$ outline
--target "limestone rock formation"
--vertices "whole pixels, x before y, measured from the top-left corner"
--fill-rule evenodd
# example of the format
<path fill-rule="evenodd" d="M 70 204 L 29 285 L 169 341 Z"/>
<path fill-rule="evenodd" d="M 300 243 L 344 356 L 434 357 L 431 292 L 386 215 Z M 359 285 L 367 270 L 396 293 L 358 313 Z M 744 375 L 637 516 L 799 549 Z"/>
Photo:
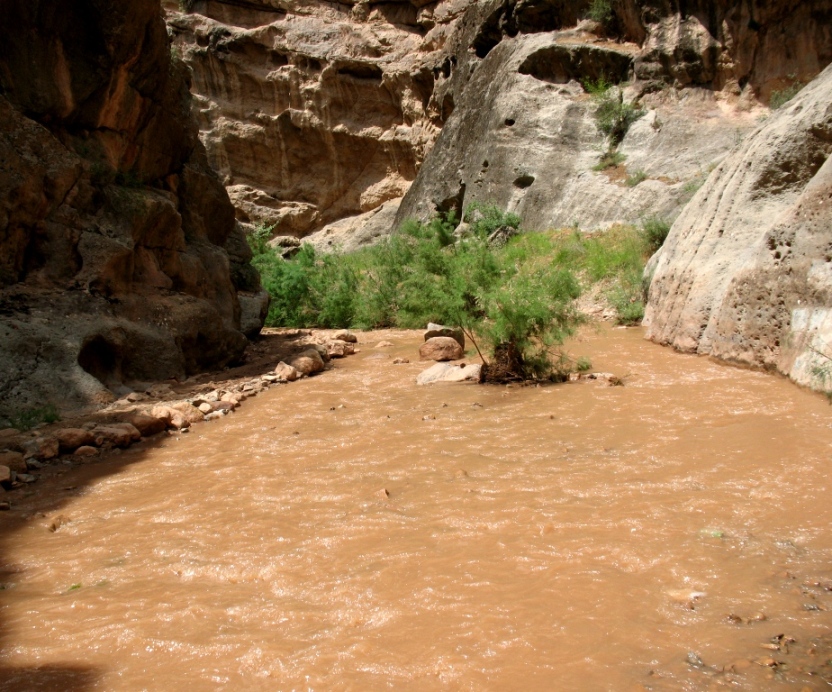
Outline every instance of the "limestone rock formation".
<path fill-rule="evenodd" d="M 53 0 L 36 3 L 12 0 L 4 4 L 0 38 L 0 403 L 8 410 L 51 402 L 63 408 L 111 400 L 113 391 L 131 382 L 184 377 L 203 368 L 221 366 L 240 357 L 247 343 L 241 328 L 241 300 L 262 301 L 258 275 L 249 263 L 251 255 L 223 186 L 208 165 L 191 109 L 187 70 L 172 54 L 158 0 L 64 5 Z M 248 318 L 247 332 L 255 333 L 260 327 Z"/>
<path fill-rule="evenodd" d="M 652 275 L 645 318 L 649 338 L 685 351 L 712 355 L 726 360 L 778 370 L 802 384 L 828 389 L 832 355 L 832 130 L 832 66 L 801 91 L 786 107 L 774 112 L 747 141 L 715 170 L 675 223 L 664 246 L 648 267 Z"/>

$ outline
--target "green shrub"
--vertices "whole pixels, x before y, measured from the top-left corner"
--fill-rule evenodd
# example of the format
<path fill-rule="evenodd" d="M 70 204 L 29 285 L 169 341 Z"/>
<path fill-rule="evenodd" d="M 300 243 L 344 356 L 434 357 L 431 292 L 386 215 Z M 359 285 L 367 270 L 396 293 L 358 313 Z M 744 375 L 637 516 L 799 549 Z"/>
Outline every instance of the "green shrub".
<path fill-rule="evenodd" d="M 617 151 L 610 150 L 602 154 L 598 163 L 593 168 L 594 171 L 602 171 L 621 165 L 626 159 L 625 155 Z"/>
<path fill-rule="evenodd" d="M 28 431 L 42 423 L 52 423 L 60 420 L 60 414 L 57 408 L 53 404 L 48 404 L 42 407 L 33 407 L 14 411 L 7 416 L 7 423 L 11 427 L 21 431 Z"/>
<path fill-rule="evenodd" d="M 804 85 L 802 83 L 795 81 L 795 82 L 781 90 L 773 90 L 770 95 L 769 106 L 773 111 L 782 107 L 798 94 L 802 89 Z M 789 75 L 790 79 L 795 79 L 795 75 Z"/>
<path fill-rule="evenodd" d="M 611 0 L 592 0 L 589 8 L 586 14 L 587 18 L 597 22 L 605 27 L 609 26 L 614 17 L 613 5 Z"/>
<path fill-rule="evenodd" d="M 645 171 L 639 169 L 628 175 L 625 182 L 628 187 L 634 187 L 642 182 L 647 179 L 647 175 Z"/>
<path fill-rule="evenodd" d="M 657 216 L 651 216 L 642 220 L 641 229 L 642 236 L 647 247 L 651 254 L 659 249 L 664 243 L 668 235 L 671 226 L 669 222 Z"/>
<path fill-rule="evenodd" d="M 607 85 L 607 89 L 601 89 L 607 83 L 601 80 L 588 90 L 595 102 L 595 110 L 594 114 L 597 128 L 609 139 L 611 146 L 617 146 L 624 138 L 632 123 L 644 115 L 644 111 L 633 104 L 624 102 L 622 90 L 618 89 L 612 89 Z"/>

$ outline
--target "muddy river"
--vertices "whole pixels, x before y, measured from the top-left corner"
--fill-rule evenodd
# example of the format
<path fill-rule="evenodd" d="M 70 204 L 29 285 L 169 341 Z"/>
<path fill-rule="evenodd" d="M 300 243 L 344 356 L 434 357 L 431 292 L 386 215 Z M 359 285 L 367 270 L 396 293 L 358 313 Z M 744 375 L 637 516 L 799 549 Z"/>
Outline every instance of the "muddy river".
<path fill-rule="evenodd" d="M 675 353 L 644 341 L 639 328 L 591 333 L 569 347 L 574 354 L 590 356 L 594 369 L 626 376 L 623 388 L 590 383 L 539 387 L 415 386 L 417 335 L 388 332 L 393 348 L 373 348 L 381 335 L 362 336 L 361 352 L 315 378 L 271 389 L 225 418 L 68 472 L 54 482 L 63 499 L 46 502 L 43 487 L 16 512 L 3 513 L 0 563 L 1 689 L 122 690 L 802 690 L 829 689 L 832 679 L 832 480 L 832 409 L 823 397 L 799 389 L 780 378 Z M 393 365 L 396 356 L 411 357 L 411 364 Z"/>

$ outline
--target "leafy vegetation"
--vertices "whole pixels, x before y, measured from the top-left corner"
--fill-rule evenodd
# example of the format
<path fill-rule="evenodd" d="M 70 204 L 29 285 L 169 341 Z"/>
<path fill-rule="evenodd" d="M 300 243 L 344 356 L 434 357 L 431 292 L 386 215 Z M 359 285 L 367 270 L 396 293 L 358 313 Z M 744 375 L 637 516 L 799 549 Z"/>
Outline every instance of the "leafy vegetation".
<path fill-rule="evenodd" d="M 321 254 L 307 244 L 293 258 L 285 260 L 268 246 L 269 227 L 258 228 L 249 237 L 255 263 L 272 298 L 267 324 L 272 326 L 337 328 L 344 327 L 371 328 L 385 327 L 422 328 L 428 321 L 460 325 L 487 358 L 486 372 L 495 380 L 563 378 L 567 372 L 589 364 L 571 361 L 559 347 L 582 320 L 574 305 L 582 289 L 602 282 L 604 293 L 618 310 L 620 323 L 638 322 L 643 311 L 641 273 L 651 250 L 645 232 L 633 227 L 619 227 L 595 236 L 572 230 L 521 234 L 507 239 L 503 245 L 488 241 L 501 229 L 518 229 L 520 219 L 489 204 L 465 209 L 469 223 L 465 234 L 454 234 L 458 224 L 453 214 L 437 217 L 425 224 L 409 221 L 382 243 L 350 254 Z"/>
<path fill-rule="evenodd" d="M 10 427 L 22 431 L 28 431 L 43 423 L 52 423 L 60 420 L 60 414 L 55 406 L 50 403 L 42 407 L 34 407 L 22 409 L 14 411 L 7 415 L 6 422 Z"/>
<path fill-rule="evenodd" d="M 645 171 L 641 169 L 639 169 L 628 175 L 625 182 L 628 187 L 634 187 L 642 182 L 647 179 L 647 175 Z"/>
<path fill-rule="evenodd" d="M 587 18 L 597 22 L 607 28 L 611 23 L 614 17 L 613 6 L 611 0 L 592 0 L 589 8 L 586 14 Z"/>
<path fill-rule="evenodd" d="M 647 248 L 652 253 L 658 250 L 664 244 L 670 229 L 670 223 L 662 218 L 655 216 L 651 216 L 642 220 L 642 236 Z"/>
<path fill-rule="evenodd" d="M 626 160 L 626 156 L 620 152 L 611 150 L 603 153 L 598 163 L 592 169 L 596 171 L 603 171 L 621 165 Z"/>
<path fill-rule="evenodd" d="M 595 103 L 595 110 L 594 114 L 597 127 L 609 140 L 611 150 L 617 146 L 623 139 L 632 124 L 644 115 L 644 111 L 635 104 L 625 102 L 621 88 L 614 88 L 613 84 L 602 77 L 595 81 L 588 80 L 583 83 L 584 88 L 592 97 Z"/>
<path fill-rule="evenodd" d="M 773 90 L 769 100 L 769 105 L 772 110 L 776 110 L 782 107 L 798 94 L 802 89 L 804 84 L 796 80 L 796 76 L 790 73 L 789 78 L 793 83 L 780 90 Z"/>

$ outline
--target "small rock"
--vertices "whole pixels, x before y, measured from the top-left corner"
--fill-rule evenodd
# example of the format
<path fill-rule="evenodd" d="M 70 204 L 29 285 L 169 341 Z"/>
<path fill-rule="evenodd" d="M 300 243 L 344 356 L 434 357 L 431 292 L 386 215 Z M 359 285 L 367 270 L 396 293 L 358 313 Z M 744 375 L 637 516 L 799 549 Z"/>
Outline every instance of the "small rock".
<path fill-rule="evenodd" d="M 17 481 L 28 484 L 33 483 L 37 480 L 37 476 L 32 475 L 23 473 L 24 474 L 17 474 Z"/>
<path fill-rule="evenodd" d="M 0 465 L 0 483 L 10 483 L 12 479 L 12 472 L 9 467 L 4 465 Z"/>
<path fill-rule="evenodd" d="M 38 470 L 44 468 L 45 464 L 34 459 L 29 459 L 25 461 L 27 470 Z"/>
<path fill-rule="evenodd" d="M 0 511 L 9 511 L 11 508 L 11 504 L 7 501 L 0 501 Z"/>
<path fill-rule="evenodd" d="M 50 437 L 44 438 L 35 438 L 26 442 L 24 445 L 26 457 L 33 457 L 40 460 L 50 459 L 59 455 L 59 444 L 57 439 Z"/>
<path fill-rule="evenodd" d="M 395 345 L 392 342 L 388 341 L 382 341 L 378 343 L 377 343 L 375 347 L 376 349 L 392 347 Z"/>
<path fill-rule="evenodd" d="M 464 351 L 465 345 L 465 338 L 463 330 L 458 327 L 450 327 L 433 323 L 429 323 L 424 334 L 424 340 L 427 341 L 432 338 L 437 337 L 447 337 L 452 338 L 457 341 Z"/>
<path fill-rule="evenodd" d="M 220 400 L 220 393 L 216 389 L 209 392 L 202 397 L 202 400 L 209 402 L 215 402 Z"/>
<path fill-rule="evenodd" d="M 179 427 L 188 427 L 195 423 L 200 422 L 204 419 L 204 415 L 193 405 L 186 401 L 172 403 L 171 408 L 182 413 L 187 421 L 188 425 L 178 426 Z"/>
<path fill-rule="evenodd" d="M 376 495 L 382 499 L 388 499 L 390 495 L 389 491 L 385 488 L 382 488 L 376 492 Z"/>
<path fill-rule="evenodd" d="M 130 417 L 129 422 L 140 432 L 143 437 L 151 436 L 159 433 L 165 430 L 167 426 L 167 422 L 162 418 L 156 417 L 148 413 L 144 413 L 140 412 Z"/>
<path fill-rule="evenodd" d="M 333 341 L 326 344 L 327 351 L 330 358 L 339 358 L 354 354 L 354 346 L 350 343 L 342 341 Z"/>
<path fill-rule="evenodd" d="M 198 409 L 204 414 L 208 414 L 212 412 L 214 410 L 211 404 L 206 402 L 202 402 L 204 403 L 199 404 Z"/>
<path fill-rule="evenodd" d="M 223 409 L 219 409 L 221 410 L 214 411 L 205 415 L 205 421 L 209 421 L 214 420 L 221 418 L 229 412 Z"/>
<path fill-rule="evenodd" d="M 231 392 L 226 392 L 220 397 L 220 401 L 225 403 L 229 403 L 233 404 L 234 408 L 238 407 L 242 400 L 240 396 Z"/>
<path fill-rule="evenodd" d="M 357 343 L 358 339 L 351 331 L 347 330 L 341 330 L 336 332 L 333 336 L 333 340 L 351 343 Z"/>
<path fill-rule="evenodd" d="M 276 383 L 280 381 L 277 376 L 273 375 L 266 374 L 261 376 L 261 380 L 264 382 L 269 383 Z"/>
<path fill-rule="evenodd" d="M 324 370 L 325 366 L 323 359 L 317 349 L 310 348 L 302 352 L 291 361 L 290 365 L 302 374 L 308 376 Z"/>
<path fill-rule="evenodd" d="M 83 428 L 64 428 L 55 433 L 59 446 L 61 452 L 72 452 L 80 446 L 88 445 L 93 443 L 94 437 L 91 431 Z"/>
<path fill-rule="evenodd" d="M 5 466 L 16 472 L 27 472 L 27 464 L 23 454 L 12 451 L 6 451 L 4 452 L 0 452 L 0 466 Z"/>
<path fill-rule="evenodd" d="M 274 374 L 278 381 L 285 382 L 292 382 L 297 380 L 302 374 L 294 367 L 282 361 L 281 361 L 274 370 Z"/>
<path fill-rule="evenodd" d="M 393 359 L 392 363 L 395 364 L 406 364 L 410 363 L 410 360 L 406 358 L 396 357 L 398 358 Z"/>
<path fill-rule="evenodd" d="M 106 445 L 116 447 L 127 447 L 135 441 L 141 440 L 141 434 L 137 428 L 131 424 L 127 423 L 116 423 L 97 427 L 93 431 L 94 438 L 96 446 L 102 446 Z"/>
<path fill-rule="evenodd" d="M 464 355 L 463 347 L 454 339 L 450 337 L 437 336 L 427 340 L 422 345 L 419 350 L 420 357 L 424 360 L 445 361 L 461 359 Z"/>
<path fill-rule="evenodd" d="M 436 420 L 436 416 L 432 414 L 428 414 L 428 415 L 423 416 L 422 420 L 425 421 Z"/>
<path fill-rule="evenodd" d="M 147 400 L 147 395 L 135 391 L 130 393 L 125 397 L 128 402 L 135 403 Z"/>
<path fill-rule="evenodd" d="M 81 446 L 75 450 L 73 456 L 80 457 L 91 457 L 99 455 L 99 450 L 92 446 Z"/>

